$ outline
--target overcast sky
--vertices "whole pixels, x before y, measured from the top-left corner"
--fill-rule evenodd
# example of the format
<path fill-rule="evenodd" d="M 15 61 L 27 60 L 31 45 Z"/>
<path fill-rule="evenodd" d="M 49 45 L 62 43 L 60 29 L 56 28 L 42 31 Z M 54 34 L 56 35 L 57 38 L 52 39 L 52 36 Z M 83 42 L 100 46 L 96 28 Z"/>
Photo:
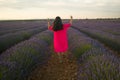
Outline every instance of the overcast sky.
<path fill-rule="evenodd" d="M 45 18 L 43 19 L 50 18 L 55 18 L 56 16 L 60 16 L 62 18 L 69 18 L 70 14 L 71 15 L 75 18 L 102 18 L 109 17 L 107 18 L 114 17 L 120 17 L 120 0 L 0 0 L 0 20 L 7 19 L 40 19 Z"/>

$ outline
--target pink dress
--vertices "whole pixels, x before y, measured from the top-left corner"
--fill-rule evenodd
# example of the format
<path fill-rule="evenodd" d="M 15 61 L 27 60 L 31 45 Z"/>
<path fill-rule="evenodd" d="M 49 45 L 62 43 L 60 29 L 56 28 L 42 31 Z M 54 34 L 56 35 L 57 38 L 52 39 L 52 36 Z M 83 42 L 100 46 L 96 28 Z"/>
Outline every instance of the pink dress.
<path fill-rule="evenodd" d="M 68 45 L 67 34 L 67 30 L 69 26 L 70 28 L 71 24 L 63 24 L 63 29 L 58 31 L 54 31 L 52 30 L 52 26 L 49 27 L 49 31 L 50 30 L 54 32 L 54 41 L 53 39 L 54 45 L 54 51 L 57 52 L 64 52 L 68 50 Z"/>

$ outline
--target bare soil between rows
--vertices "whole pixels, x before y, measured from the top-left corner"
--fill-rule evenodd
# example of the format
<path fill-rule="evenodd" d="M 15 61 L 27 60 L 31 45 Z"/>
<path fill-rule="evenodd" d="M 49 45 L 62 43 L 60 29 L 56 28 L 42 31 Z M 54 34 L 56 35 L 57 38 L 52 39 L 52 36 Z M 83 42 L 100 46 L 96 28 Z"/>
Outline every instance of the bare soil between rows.
<path fill-rule="evenodd" d="M 28 80 L 77 80 L 78 63 L 77 63 L 76 59 L 69 51 L 63 54 L 62 59 L 63 62 L 61 63 L 59 62 L 59 58 L 57 54 L 52 51 L 52 53 L 47 63 L 48 64 L 46 64 L 41 67 L 38 66 L 33 72 L 32 71 L 28 78 Z M 54 49 L 49 49 L 52 50 Z"/>

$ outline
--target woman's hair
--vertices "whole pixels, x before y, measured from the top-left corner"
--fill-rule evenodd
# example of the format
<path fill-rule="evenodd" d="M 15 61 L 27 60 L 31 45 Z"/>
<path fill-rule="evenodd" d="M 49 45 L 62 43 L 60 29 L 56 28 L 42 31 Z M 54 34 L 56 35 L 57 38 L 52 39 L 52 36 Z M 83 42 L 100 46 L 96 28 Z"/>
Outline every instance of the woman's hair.
<path fill-rule="evenodd" d="M 54 21 L 53 26 L 53 30 L 56 31 L 64 29 L 63 28 L 63 26 L 61 18 L 58 16 L 57 16 Z"/>

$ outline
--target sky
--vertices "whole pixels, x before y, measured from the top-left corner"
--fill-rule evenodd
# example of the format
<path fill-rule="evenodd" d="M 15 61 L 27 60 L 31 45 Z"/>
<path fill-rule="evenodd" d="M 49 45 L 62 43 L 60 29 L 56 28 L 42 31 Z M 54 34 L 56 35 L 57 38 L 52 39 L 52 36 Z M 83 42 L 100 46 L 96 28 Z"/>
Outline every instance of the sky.
<path fill-rule="evenodd" d="M 0 0 L 0 20 L 18 19 L 39 19 L 56 18 L 54 17 L 59 16 L 64 19 L 68 19 L 72 14 L 73 18 L 79 19 L 84 18 L 120 18 L 120 0 Z"/>

